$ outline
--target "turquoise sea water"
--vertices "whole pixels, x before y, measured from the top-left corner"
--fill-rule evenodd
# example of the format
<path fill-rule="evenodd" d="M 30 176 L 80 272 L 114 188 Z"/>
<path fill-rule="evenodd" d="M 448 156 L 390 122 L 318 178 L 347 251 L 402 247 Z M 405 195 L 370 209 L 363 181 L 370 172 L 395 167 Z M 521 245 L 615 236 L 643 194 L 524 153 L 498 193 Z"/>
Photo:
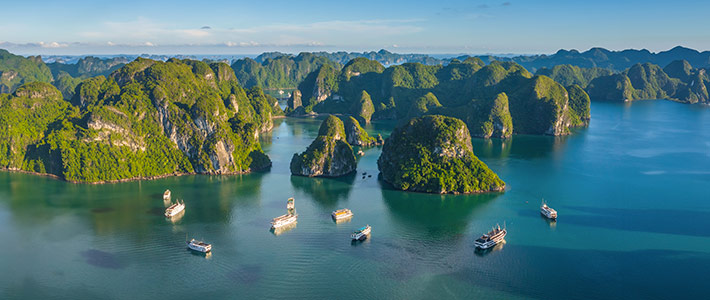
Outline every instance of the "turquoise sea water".
<path fill-rule="evenodd" d="M 272 132 L 262 137 L 264 147 L 274 163 L 269 172 L 237 176 L 187 176 L 148 181 L 98 185 L 73 184 L 38 176 L 0 172 L 0 274 L 0 299 L 242 299 L 246 298 L 361 299 L 472 299 L 652 299 L 707 298 L 710 288 L 703 281 L 710 272 L 710 108 L 662 101 L 648 101 L 629 104 L 593 103 L 591 126 L 564 137 L 516 136 L 510 140 L 474 140 L 474 152 L 506 181 L 509 189 L 503 194 L 471 195 L 432 195 L 394 191 L 377 180 L 378 148 L 365 149 L 366 155 L 359 160 L 358 175 L 337 179 L 291 177 L 287 166 L 293 153 L 303 151 L 316 135 L 320 119 L 279 119 Z M 497 223 L 506 224 L 509 232 L 504 245 L 486 253 L 474 252 L 473 240 Z M 269 231 L 269 220 L 284 213 L 288 197 L 295 197 L 299 220 L 295 228 L 276 235 Z M 174 198 L 184 199 L 187 208 L 182 218 L 172 221 L 164 219 L 162 193 L 168 187 Z M 213 243 L 213 253 L 208 256 L 192 254 L 185 247 L 185 235 Z M 560 213 L 559 222 L 549 223 L 538 214 L 541 197 Z M 366 224 L 373 225 L 372 239 L 353 244 L 349 239 L 350 232 Z M 349 223 L 334 224 L 329 212 L 346 206 L 356 214 Z M 367 130 L 386 136 L 394 124 L 377 122 Z"/>

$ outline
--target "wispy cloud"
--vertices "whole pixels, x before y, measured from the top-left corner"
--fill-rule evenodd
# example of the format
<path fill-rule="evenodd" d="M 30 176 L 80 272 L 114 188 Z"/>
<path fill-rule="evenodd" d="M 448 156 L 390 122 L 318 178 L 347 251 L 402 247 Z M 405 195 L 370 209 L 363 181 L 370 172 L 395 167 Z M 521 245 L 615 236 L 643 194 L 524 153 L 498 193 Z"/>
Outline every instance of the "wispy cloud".
<path fill-rule="evenodd" d="M 500 5 L 505 6 L 510 6 L 513 4 L 510 2 L 504 2 Z"/>
<path fill-rule="evenodd" d="M 78 33 L 88 42 L 101 42 L 112 41 L 122 43 L 133 43 L 137 41 L 149 41 L 153 43 L 168 44 L 238 44 L 249 43 L 298 44 L 317 43 L 321 40 L 332 40 L 343 39 L 349 35 L 353 35 L 361 38 L 365 36 L 375 39 L 379 37 L 383 37 L 415 33 L 424 30 L 419 24 L 425 20 L 419 19 L 383 19 L 361 20 L 335 20 L 306 23 L 274 23 L 267 25 L 233 28 L 221 28 L 204 25 L 201 29 L 183 28 L 169 24 L 158 23 L 145 18 L 139 18 L 128 22 L 105 22 L 98 28 Z"/>

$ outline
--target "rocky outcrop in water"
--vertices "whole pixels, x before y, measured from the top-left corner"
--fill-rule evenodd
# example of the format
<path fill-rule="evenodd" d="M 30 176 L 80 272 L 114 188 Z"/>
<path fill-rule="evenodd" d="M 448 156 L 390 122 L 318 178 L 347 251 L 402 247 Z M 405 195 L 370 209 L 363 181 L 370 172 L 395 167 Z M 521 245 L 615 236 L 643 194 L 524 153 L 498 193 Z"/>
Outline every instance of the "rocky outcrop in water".
<path fill-rule="evenodd" d="M 0 167 L 54 175 L 70 181 L 99 182 L 158 177 L 174 174 L 194 173 L 215 174 L 242 173 L 266 168 L 272 163 L 261 149 L 258 139 L 259 133 L 273 128 L 272 116 L 284 113 L 275 105 L 276 100 L 257 88 L 245 90 L 237 84 L 233 71 L 227 64 L 173 59 L 163 62 L 139 58 L 114 72 L 109 77 L 99 76 L 88 79 L 79 84 L 71 102 L 63 100 L 60 91 L 46 83 L 32 83 L 23 85 L 12 95 L 0 94 L 0 148 L 11 151 L 0 151 Z"/>
<path fill-rule="evenodd" d="M 359 124 L 358 120 L 351 116 L 345 118 L 344 125 L 346 140 L 350 145 L 355 146 L 367 147 L 368 146 L 382 145 L 383 143 L 382 137 L 378 133 L 379 140 L 369 135 Z"/>
<path fill-rule="evenodd" d="M 318 136 L 304 152 L 300 154 L 294 154 L 290 164 L 290 170 L 293 175 L 313 177 L 317 176 L 322 177 L 337 177 L 349 174 L 355 171 L 357 166 L 356 159 L 354 155 L 352 147 L 346 141 L 346 135 L 343 123 L 340 119 L 332 115 L 323 121 L 320 127 Z"/>
<path fill-rule="evenodd" d="M 505 187 L 505 183 L 492 171 L 473 154 L 470 133 L 464 122 L 455 118 L 438 115 L 430 115 L 412 119 L 408 123 L 396 128 L 385 142 L 378 164 L 383 179 L 398 189 L 410 191 L 433 193 L 473 193 L 502 191 Z"/>

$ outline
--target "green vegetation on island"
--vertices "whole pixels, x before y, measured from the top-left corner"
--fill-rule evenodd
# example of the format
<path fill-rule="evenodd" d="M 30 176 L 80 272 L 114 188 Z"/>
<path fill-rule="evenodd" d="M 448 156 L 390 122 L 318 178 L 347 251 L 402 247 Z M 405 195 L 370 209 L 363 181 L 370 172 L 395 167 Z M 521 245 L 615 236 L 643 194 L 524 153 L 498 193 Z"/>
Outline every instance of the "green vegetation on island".
<path fill-rule="evenodd" d="M 596 78 L 586 88 L 592 100 L 624 101 L 656 99 L 669 99 L 686 103 L 709 103 L 707 86 L 710 82 L 710 78 L 705 69 L 695 69 L 686 61 L 675 61 L 664 68 L 648 63 L 634 65 L 630 68 L 620 73 Z"/>
<path fill-rule="evenodd" d="M 370 136 L 361 126 L 357 119 L 351 116 L 347 116 L 349 117 L 345 117 L 343 122 L 345 130 L 346 140 L 350 145 L 364 147 L 376 145 L 381 145 L 383 142 L 382 136 L 378 134 L 377 138 Z"/>
<path fill-rule="evenodd" d="M 334 66 L 339 69 L 342 66 L 324 57 L 304 52 L 294 57 L 289 55 L 283 54 L 276 55 L 268 58 L 261 57 L 257 58 L 259 60 L 264 59 L 261 63 L 250 58 L 239 59 L 232 64 L 232 67 L 240 84 L 247 88 L 258 86 L 264 89 L 287 89 L 296 88 L 301 81 L 309 74 L 318 69 L 323 65 L 329 65 Z"/>
<path fill-rule="evenodd" d="M 0 93 L 10 93 L 20 86 L 26 83 L 37 82 L 42 82 L 51 83 L 53 79 L 52 73 L 39 56 L 31 56 L 26 58 L 22 56 L 12 54 L 6 50 L 0 49 Z"/>
<path fill-rule="evenodd" d="M 346 140 L 346 136 L 344 124 L 340 119 L 331 115 L 321 123 L 318 135 L 314 141 L 310 144 L 306 151 L 300 154 L 294 154 L 290 164 L 290 170 L 293 175 L 313 177 L 337 177 L 346 175 L 355 171 L 357 166 L 356 160 L 351 146 Z"/>
<path fill-rule="evenodd" d="M 575 90 L 571 100 L 565 87 L 546 76 L 534 76 L 520 65 L 510 62 L 493 62 L 486 66 L 479 58 L 468 58 L 463 61 L 454 60 L 446 66 L 438 65 L 431 66 L 414 63 L 408 63 L 387 68 L 377 67 L 379 63 L 360 58 L 346 65 L 339 75 L 335 69 L 325 67 L 309 75 L 298 87 L 303 94 L 302 101 L 303 110 L 299 110 L 294 100 L 291 111 L 344 114 L 356 116 L 362 122 L 368 120 L 362 115 L 361 104 L 371 102 L 374 109 L 370 117 L 374 119 L 394 119 L 405 122 L 411 118 L 429 114 L 440 114 L 463 119 L 478 137 L 508 137 L 514 133 L 559 135 L 568 134 L 569 128 L 587 125 L 588 113 L 584 109 L 588 104 L 583 90 Z M 581 102 L 573 105 L 569 101 Z M 582 109 L 579 113 L 573 109 Z"/>
<path fill-rule="evenodd" d="M 505 183 L 481 161 L 473 153 L 470 134 L 465 123 L 459 119 L 438 115 L 429 115 L 424 117 L 414 118 L 407 123 L 396 128 L 386 140 L 380 157 L 378 161 L 378 167 L 384 180 L 400 190 L 434 193 L 471 193 L 503 191 L 505 187 Z"/>
<path fill-rule="evenodd" d="M 139 58 L 117 70 L 107 77 L 101 76 L 90 78 L 78 85 L 71 102 L 63 100 L 60 92 L 47 83 L 30 83 L 20 87 L 12 94 L 0 94 L 0 130 L 3 134 L 0 155 L 0 167 L 55 175 L 65 180 L 85 182 L 97 182 L 161 176 L 184 173 L 207 173 L 218 174 L 247 172 L 268 167 L 271 161 L 262 151 L 257 138 L 259 132 L 270 129 L 273 124 L 270 117 L 282 113 L 274 98 L 267 96 L 258 88 L 245 90 L 239 86 L 231 68 L 225 64 L 173 59 L 163 62 Z"/>

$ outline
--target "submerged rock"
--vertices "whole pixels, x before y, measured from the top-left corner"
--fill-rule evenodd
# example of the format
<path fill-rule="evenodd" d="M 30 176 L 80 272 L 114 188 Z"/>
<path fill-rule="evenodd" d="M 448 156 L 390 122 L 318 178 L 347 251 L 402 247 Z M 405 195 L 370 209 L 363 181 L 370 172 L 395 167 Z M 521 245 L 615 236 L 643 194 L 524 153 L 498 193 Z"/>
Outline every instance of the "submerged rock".
<path fill-rule="evenodd" d="M 330 177 L 337 177 L 349 174 L 356 170 L 356 159 L 351 146 L 347 143 L 344 126 L 342 121 L 336 117 L 331 115 L 321 124 L 318 137 L 313 141 L 306 151 L 300 154 L 294 154 L 290 164 L 290 170 L 293 175 L 315 177 L 315 176 Z"/>
<path fill-rule="evenodd" d="M 395 129 L 392 134 L 386 141 L 381 155 L 378 161 L 378 167 L 384 180 L 398 189 L 412 191 L 432 193 L 471 193 L 501 191 L 505 188 L 505 183 L 481 161 L 473 154 L 470 133 L 464 122 L 458 119 L 439 115 L 430 115 L 412 119 L 406 124 Z"/>

